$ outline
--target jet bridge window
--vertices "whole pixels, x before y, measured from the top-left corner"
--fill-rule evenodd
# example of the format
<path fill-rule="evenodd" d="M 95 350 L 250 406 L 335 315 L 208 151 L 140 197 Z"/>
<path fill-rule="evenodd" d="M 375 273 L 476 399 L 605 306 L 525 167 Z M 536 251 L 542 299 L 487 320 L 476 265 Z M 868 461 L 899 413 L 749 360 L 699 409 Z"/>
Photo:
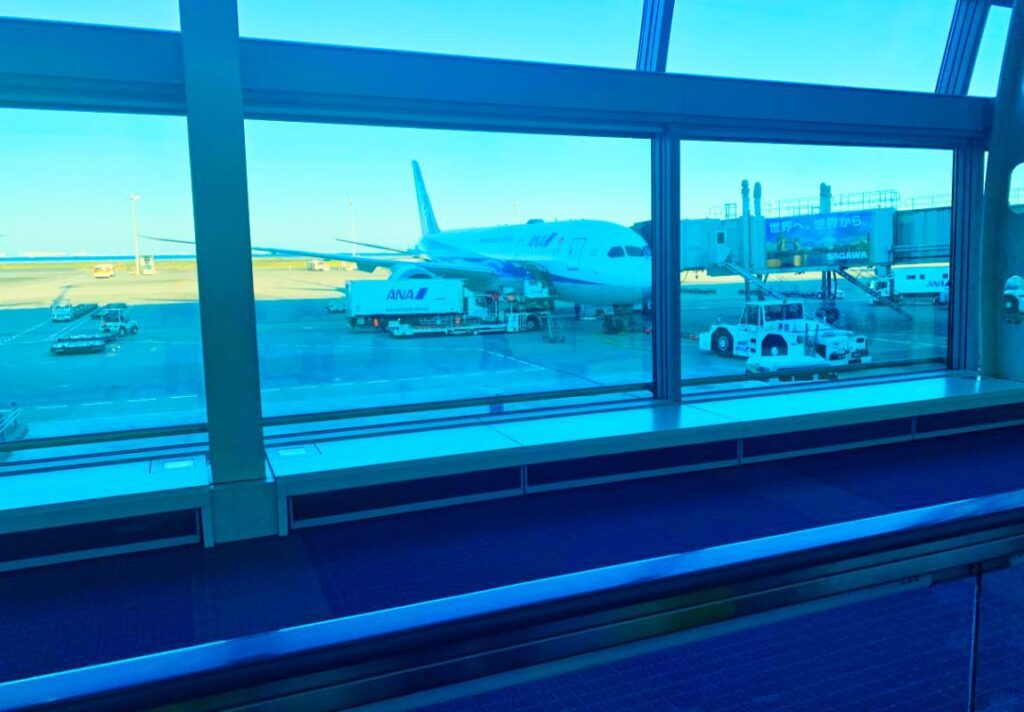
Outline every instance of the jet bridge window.
<path fill-rule="evenodd" d="M 610 249 L 607 256 L 612 258 L 616 258 L 625 256 L 625 252 L 623 248 L 619 246 L 617 246 Z"/>

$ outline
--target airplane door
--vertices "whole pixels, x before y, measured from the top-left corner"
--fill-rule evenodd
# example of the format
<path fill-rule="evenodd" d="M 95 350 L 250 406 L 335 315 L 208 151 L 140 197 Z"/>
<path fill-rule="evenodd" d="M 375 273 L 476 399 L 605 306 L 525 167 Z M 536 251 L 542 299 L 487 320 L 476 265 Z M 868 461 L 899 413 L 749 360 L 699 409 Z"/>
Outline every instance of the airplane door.
<path fill-rule="evenodd" d="M 586 240 L 586 237 L 574 239 L 570 245 L 567 260 L 567 268 L 571 270 L 578 270 L 580 266 L 580 262 Z"/>

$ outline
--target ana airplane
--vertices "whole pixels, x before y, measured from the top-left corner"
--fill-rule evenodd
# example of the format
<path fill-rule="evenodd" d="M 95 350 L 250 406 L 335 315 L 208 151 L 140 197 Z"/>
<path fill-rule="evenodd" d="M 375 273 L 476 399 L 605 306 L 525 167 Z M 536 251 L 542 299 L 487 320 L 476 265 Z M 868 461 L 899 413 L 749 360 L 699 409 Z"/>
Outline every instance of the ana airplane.
<path fill-rule="evenodd" d="M 327 253 L 303 250 L 253 247 L 254 251 L 275 255 L 291 255 L 341 260 L 354 263 L 365 272 L 382 266 L 390 270 L 392 279 L 447 277 L 463 279 L 474 291 L 492 291 L 531 279 L 545 282 L 556 299 L 579 304 L 625 307 L 650 302 L 652 272 L 651 253 L 642 237 L 628 228 L 610 222 L 587 220 L 544 222 L 535 219 L 525 224 L 443 231 L 439 227 L 418 163 L 413 161 L 412 166 L 422 234 L 414 249 L 406 251 L 346 240 L 341 241 L 388 252 L 369 254 Z"/>

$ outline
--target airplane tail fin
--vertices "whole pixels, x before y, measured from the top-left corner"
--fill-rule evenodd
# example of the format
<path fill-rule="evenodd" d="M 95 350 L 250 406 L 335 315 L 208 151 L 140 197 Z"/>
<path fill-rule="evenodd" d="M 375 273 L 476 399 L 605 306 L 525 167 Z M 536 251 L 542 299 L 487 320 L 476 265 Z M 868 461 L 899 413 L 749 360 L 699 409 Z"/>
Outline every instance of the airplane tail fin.
<path fill-rule="evenodd" d="M 422 235 L 427 235 L 440 232 L 427 190 L 424 183 L 420 167 L 417 161 L 413 160 L 412 164 L 416 196 L 418 207 Z"/>

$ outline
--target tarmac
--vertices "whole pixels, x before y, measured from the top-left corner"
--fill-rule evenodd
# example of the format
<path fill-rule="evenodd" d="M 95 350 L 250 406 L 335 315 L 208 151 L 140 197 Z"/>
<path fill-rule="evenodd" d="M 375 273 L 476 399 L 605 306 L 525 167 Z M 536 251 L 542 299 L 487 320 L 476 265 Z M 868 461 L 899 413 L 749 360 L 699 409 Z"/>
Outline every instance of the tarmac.
<path fill-rule="evenodd" d="M 600 320 L 588 309 L 575 321 L 571 304 L 556 305 L 567 335 L 564 343 L 548 343 L 540 332 L 398 339 L 382 332 L 352 332 L 344 315 L 327 312 L 327 305 L 340 297 L 346 280 L 385 278 L 387 272 L 308 271 L 302 261 L 256 260 L 253 274 L 264 416 L 287 415 L 646 383 L 651 380 L 651 335 L 640 332 L 605 334 Z M 29 438 L 200 422 L 205 418 L 198 294 L 194 262 L 169 260 L 159 263 L 155 275 L 135 276 L 129 266 L 121 263 L 114 279 L 93 279 L 90 262 L 0 265 L 0 408 L 18 407 Z M 868 335 L 874 363 L 918 358 L 943 359 L 946 352 L 947 309 L 927 303 L 909 306 L 911 321 L 887 308 L 872 305 L 868 296 L 844 284 L 840 326 Z M 737 322 L 744 303 L 742 284 L 721 282 L 681 294 L 683 379 L 742 375 L 745 361 L 698 352 L 695 336 L 718 320 Z M 55 336 L 96 332 L 99 323 L 87 316 L 67 324 L 50 321 L 50 304 L 61 299 L 76 303 L 126 302 L 141 331 L 110 343 L 104 353 L 67 356 L 51 356 L 49 346 Z M 794 290 L 814 292 L 816 281 L 793 282 Z M 806 300 L 811 313 L 817 302 Z"/>

